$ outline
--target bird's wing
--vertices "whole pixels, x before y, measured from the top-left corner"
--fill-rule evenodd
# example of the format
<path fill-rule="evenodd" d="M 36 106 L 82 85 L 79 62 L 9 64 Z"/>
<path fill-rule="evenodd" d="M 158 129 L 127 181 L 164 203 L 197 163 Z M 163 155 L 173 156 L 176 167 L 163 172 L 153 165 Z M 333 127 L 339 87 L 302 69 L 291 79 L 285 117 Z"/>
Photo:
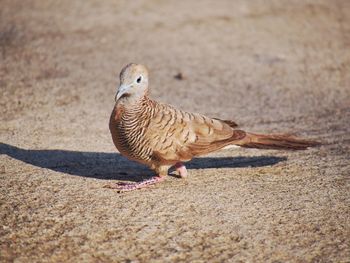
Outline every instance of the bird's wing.
<path fill-rule="evenodd" d="M 206 154 L 219 149 L 229 144 L 236 139 L 240 139 L 246 135 L 243 131 L 235 130 L 232 127 L 238 126 L 233 122 L 209 118 L 199 114 L 190 113 L 178 110 L 168 105 L 162 104 L 158 104 L 153 117 L 149 124 L 146 135 L 153 150 L 155 159 L 159 159 L 159 161 L 171 163 L 175 161 L 187 161 L 191 159 L 195 156 Z"/>

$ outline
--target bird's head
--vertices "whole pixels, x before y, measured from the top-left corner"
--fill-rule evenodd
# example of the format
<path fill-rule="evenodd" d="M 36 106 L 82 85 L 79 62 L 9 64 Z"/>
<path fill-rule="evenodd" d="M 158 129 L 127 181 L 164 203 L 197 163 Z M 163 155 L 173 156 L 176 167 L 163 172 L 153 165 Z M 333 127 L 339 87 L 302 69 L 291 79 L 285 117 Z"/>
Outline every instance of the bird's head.
<path fill-rule="evenodd" d="M 117 101 L 122 101 L 136 102 L 140 99 L 147 93 L 148 89 L 148 71 L 146 67 L 140 64 L 130 63 L 123 68 L 120 73 L 120 85 L 117 91 L 115 99 Z"/>

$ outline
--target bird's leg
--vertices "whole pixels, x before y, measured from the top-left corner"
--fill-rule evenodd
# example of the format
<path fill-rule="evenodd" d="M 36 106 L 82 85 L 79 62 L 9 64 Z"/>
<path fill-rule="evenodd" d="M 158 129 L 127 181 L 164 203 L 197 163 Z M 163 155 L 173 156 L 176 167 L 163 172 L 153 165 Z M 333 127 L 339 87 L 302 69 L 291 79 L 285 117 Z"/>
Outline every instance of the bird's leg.
<path fill-rule="evenodd" d="M 119 182 L 115 184 L 106 186 L 104 187 L 118 190 L 118 192 L 122 192 L 131 191 L 139 189 L 148 187 L 148 186 L 156 184 L 165 180 L 168 170 L 171 167 L 167 165 L 156 165 L 152 164 L 150 168 L 154 170 L 156 172 L 157 176 L 155 176 L 140 182 L 132 183 Z"/>
<path fill-rule="evenodd" d="M 178 172 L 180 177 L 182 178 L 186 178 L 187 176 L 187 170 L 185 166 L 182 162 L 179 162 L 175 164 L 176 171 Z"/>
<path fill-rule="evenodd" d="M 106 185 L 105 188 L 115 189 L 119 191 L 117 192 L 124 192 L 131 191 L 139 189 L 144 188 L 162 181 L 165 179 L 165 176 L 155 176 L 140 182 L 132 183 L 119 182 L 112 185 Z"/>

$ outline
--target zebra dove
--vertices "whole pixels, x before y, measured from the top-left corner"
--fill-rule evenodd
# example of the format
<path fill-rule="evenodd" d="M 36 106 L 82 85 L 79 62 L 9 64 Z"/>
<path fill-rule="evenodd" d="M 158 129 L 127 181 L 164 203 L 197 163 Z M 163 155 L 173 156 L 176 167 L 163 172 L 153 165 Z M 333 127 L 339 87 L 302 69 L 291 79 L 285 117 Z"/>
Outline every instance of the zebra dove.
<path fill-rule="evenodd" d="M 116 103 L 111 114 L 109 126 L 113 141 L 120 153 L 130 159 L 146 165 L 155 171 L 157 175 L 149 179 L 135 183 L 119 183 L 105 187 L 116 189 L 121 192 L 139 189 L 163 181 L 170 167 L 174 166 L 181 177 L 187 177 L 187 171 L 183 163 L 190 160 L 194 157 L 216 151 L 230 145 L 234 145 L 248 148 L 271 149 L 302 150 L 320 143 L 312 141 L 299 139 L 288 135 L 266 135 L 250 133 L 235 128 L 237 124 L 233 121 L 211 118 L 195 113 L 191 113 L 177 109 L 172 106 L 158 102 L 149 98 L 148 93 L 149 76 L 145 66 L 131 63 L 125 66 L 120 73 L 120 85 L 115 98 Z"/>

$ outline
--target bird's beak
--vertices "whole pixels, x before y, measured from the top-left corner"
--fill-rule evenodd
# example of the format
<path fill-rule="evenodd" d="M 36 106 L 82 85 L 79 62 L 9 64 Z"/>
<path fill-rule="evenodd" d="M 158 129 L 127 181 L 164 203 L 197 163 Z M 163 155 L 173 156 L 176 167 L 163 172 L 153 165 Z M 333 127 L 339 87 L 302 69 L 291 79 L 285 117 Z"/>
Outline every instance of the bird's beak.
<path fill-rule="evenodd" d="M 115 98 L 115 101 L 118 101 L 123 95 L 127 93 L 127 89 L 128 90 L 130 86 L 129 85 L 122 84 L 119 88 Z"/>

